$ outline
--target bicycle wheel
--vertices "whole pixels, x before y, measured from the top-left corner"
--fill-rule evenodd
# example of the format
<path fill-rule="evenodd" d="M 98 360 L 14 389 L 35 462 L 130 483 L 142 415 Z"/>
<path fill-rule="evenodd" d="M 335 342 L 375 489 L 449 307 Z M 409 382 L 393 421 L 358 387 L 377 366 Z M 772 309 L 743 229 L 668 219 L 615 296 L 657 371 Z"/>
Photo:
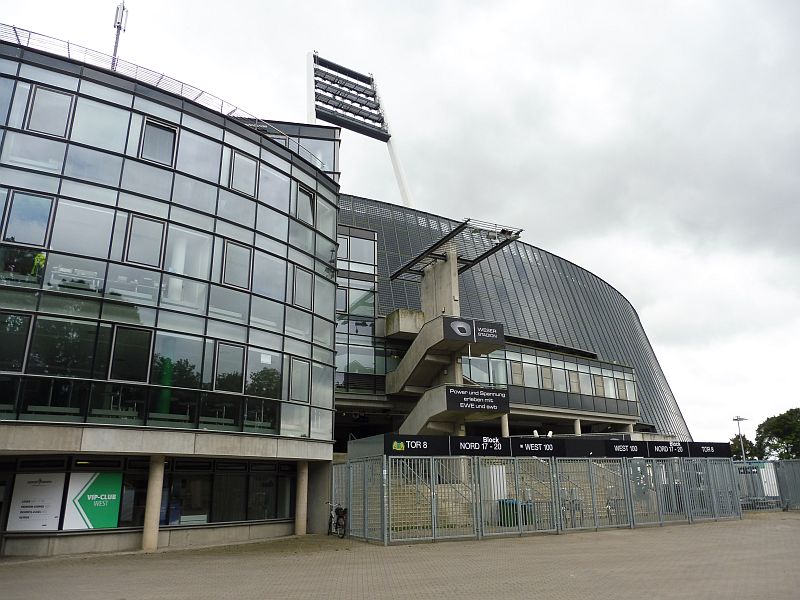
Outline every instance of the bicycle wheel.
<path fill-rule="evenodd" d="M 336 532 L 339 538 L 345 538 L 345 521 L 344 517 L 338 517 L 336 521 Z"/>

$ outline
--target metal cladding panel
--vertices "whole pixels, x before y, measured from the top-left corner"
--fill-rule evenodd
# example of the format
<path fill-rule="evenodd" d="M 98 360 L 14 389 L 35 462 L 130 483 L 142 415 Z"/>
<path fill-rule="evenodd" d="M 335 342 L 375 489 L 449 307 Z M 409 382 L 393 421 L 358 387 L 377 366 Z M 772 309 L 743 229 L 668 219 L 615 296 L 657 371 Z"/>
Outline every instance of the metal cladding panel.
<path fill-rule="evenodd" d="M 616 289 L 598 277 L 568 261 L 533 246 L 517 241 L 460 276 L 461 316 L 504 323 L 506 335 L 596 352 L 600 359 L 630 365 L 635 368 L 642 421 L 655 425 L 658 432 L 676 434 L 681 440 L 691 440 L 690 433 L 634 308 Z M 378 235 L 378 285 L 377 314 L 386 315 L 398 308 L 421 309 L 418 283 L 400 280 L 388 281 L 394 269 L 411 259 L 457 225 L 458 221 L 391 204 L 352 196 L 341 195 L 339 224 L 374 230 Z M 490 241 L 473 238 L 463 243 L 474 243 L 472 251 L 489 249 Z"/>

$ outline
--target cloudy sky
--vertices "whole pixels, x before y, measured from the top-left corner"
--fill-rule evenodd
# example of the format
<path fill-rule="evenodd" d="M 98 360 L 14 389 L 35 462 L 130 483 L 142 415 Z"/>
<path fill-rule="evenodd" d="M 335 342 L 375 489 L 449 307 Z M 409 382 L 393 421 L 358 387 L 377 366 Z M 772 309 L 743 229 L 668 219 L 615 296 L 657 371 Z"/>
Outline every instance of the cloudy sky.
<path fill-rule="evenodd" d="M 749 417 L 743 429 L 750 437 L 762 419 L 800 405 L 796 386 L 800 321 L 800 8 L 798 1 L 696 1 L 341 2 L 229 2 L 130 0 L 128 30 L 121 39 L 120 57 L 186 81 L 266 119 L 305 120 L 305 60 L 309 50 L 376 77 L 417 208 L 452 217 L 469 217 L 525 227 L 523 239 L 585 266 L 618 288 L 635 305 L 695 440 L 725 440 L 735 432 L 734 415 Z M 6 3 L 1 21 L 110 53 L 116 0 L 64 2 Z M 389 201 L 400 200 L 384 145 L 344 132 L 341 159 L 343 191 Z"/>

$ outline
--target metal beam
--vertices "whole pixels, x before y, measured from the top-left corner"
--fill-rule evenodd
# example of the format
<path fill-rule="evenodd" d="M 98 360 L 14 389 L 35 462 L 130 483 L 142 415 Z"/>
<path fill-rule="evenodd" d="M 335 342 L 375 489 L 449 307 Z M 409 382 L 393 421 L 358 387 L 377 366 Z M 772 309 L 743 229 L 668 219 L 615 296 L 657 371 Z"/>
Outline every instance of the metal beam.
<path fill-rule="evenodd" d="M 508 245 L 519 238 L 519 234 L 508 238 L 494 246 L 466 264 L 458 269 L 458 273 L 461 274 L 473 267 L 490 256 L 501 250 Z"/>
<path fill-rule="evenodd" d="M 414 266 L 425 258 L 436 253 L 436 250 L 460 234 L 469 225 L 469 219 L 466 219 L 447 234 L 441 238 L 413 259 L 404 265 L 390 276 L 390 280 L 396 279 L 407 272 L 411 272 Z"/>

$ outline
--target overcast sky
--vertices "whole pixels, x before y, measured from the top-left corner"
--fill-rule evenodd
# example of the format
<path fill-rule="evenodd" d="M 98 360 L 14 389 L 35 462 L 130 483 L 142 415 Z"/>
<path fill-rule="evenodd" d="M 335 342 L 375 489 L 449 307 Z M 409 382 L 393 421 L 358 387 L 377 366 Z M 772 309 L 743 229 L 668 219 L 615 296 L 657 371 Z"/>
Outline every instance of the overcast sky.
<path fill-rule="evenodd" d="M 727 440 L 736 430 L 733 415 L 748 417 L 743 429 L 750 437 L 762 419 L 800 405 L 796 388 L 800 313 L 800 3 L 795 1 L 704 1 L 338 2 L 227 2 L 130 0 L 128 28 L 120 43 L 120 57 L 195 85 L 263 118 L 304 121 L 306 53 L 311 51 L 376 77 L 417 208 L 454 218 L 467 217 L 524 227 L 523 240 L 574 261 L 609 281 L 634 304 L 695 440 Z M 65 2 L 4 3 L 1 21 L 109 53 L 113 49 L 115 0 Z M 385 145 L 344 132 L 341 155 L 342 191 L 388 201 L 400 202 Z"/>

